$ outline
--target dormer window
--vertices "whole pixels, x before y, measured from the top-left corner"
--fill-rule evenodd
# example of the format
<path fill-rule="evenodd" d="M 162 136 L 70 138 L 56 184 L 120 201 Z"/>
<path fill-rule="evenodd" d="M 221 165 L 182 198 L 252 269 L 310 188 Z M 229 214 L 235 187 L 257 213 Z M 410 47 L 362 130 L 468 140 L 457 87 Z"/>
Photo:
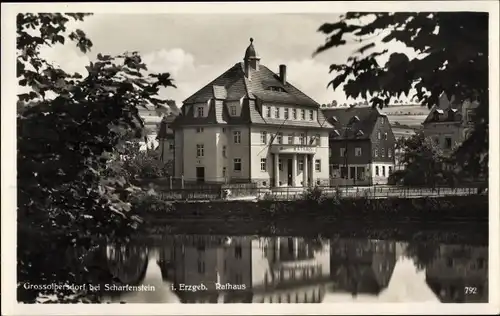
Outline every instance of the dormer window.
<path fill-rule="evenodd" d="M 350 124 L 352 124 L 360 121 L 359 117 L 357 116 L 353 116 L 350 121 Z"/>
<path fill-rule="evenodd" d="M 236 107 L 237 106 L 233 105 L 231 106 L 230 107 L 230 115 L 232 116 L 236 116 Z"/>
<path fill-rule="evenodd" d="M 289 110 L 290 109 L 286 108 L 284 110 L 284 117 L 285 119 L 289 119 Z"/>
<path fill-rule="evenodd" d="M 297 118 L 297 109 L 292 109 L 292 115 L 294 120 L 298 119 Z"/>
<path fill-rule="evenodd" d="M 269 119 L 271 116 L 271 107 L 266 107 L 266 115 Z"/>
<path fill-rule="evenodd" d="M 314 120 L 314 111 L 313 110 L 309 110 L 309 120 L 312 120 L 310 121 Z"/>
<path fill-rule="evenodd" d="M 204 115 L 204 110 L 203 106 L 198 106 L 197 109 L 197 116 L 199 117 L 203 117 Z"/>
<path fill-rule="evenodd" d="M 276 107 L 275 112 L 275 118 L 280 118 L 280 108 L 278 107 Z"/>
<path fill-rule="evenodd" d="M 287 92 L 284 89 L 284 88 L 277 86 L 272 86 L 268 87 L 268 90 L 275 92 Z"/>

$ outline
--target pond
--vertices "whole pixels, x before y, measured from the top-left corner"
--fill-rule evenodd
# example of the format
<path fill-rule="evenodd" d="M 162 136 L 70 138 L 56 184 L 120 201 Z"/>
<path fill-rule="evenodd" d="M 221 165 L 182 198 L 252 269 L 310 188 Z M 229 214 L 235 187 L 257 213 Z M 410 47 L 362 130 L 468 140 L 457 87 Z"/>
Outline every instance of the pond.
<path fill-rule="evenodd" d="M 384 303 L 407 302 L 441 302 L 445 303 L 472 302 L 488 302 L 488 246 L 480 244 L 469 245 L 434 242 L 414 242 L 353 237 L 316 238 L 296 236 L 245 236 L 177 234 L 169 234 L 154 238 L 147 238 L 127 244 L 110 244 L 102 248 L 110 272 L 122 285 L 104 285 L 102 301 L 114 303 L 283 303 L 379 302 Z"/>

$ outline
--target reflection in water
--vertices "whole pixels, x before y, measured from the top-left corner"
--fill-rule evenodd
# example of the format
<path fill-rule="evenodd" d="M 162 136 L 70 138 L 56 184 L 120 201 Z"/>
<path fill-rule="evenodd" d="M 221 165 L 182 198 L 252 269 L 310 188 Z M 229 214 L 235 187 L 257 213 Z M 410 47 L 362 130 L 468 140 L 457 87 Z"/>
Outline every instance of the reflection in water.
<path fill-rule="evenodd" d="M 236 237 L 197 235 L 166 236 L 159 245 L 151 246 L 124 245 L 108 247 L 107 254 L 110 272 L 123 284 L 137 285 L 141 284 L 154 285 L 155 291 L 147 293 L 124 292 L 115 294 L 119 297 L 110 301 L 141 302 L 147 303 L 162 302 L 205 303 L 311 303 L 366 300 L 386 302 L 404 301 L 465 302 L 487 302 L 487 247 L 452 245 L 437 245 L 427 259 L 418 261 L 413 253 L 407 254 L 413 246 L 386 240 L 350 239 L 319 240 L 296 237 L 266 237 L 240 236 Z M 471 287 L 470 294 L 464 294 L 464 287 Z M 422 273 L 417 268 L 425 261 Z"/>

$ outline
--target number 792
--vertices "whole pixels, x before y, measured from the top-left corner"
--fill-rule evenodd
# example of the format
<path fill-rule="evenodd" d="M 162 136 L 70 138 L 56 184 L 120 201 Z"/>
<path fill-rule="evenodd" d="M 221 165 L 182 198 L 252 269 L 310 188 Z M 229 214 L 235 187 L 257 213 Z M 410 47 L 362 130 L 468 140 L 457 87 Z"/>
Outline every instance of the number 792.
<path fill-rule="evenodd" d="M 470 295 L 477 294 L 477 287 L 464 287 L 464 292 L 466 295 Z"/>

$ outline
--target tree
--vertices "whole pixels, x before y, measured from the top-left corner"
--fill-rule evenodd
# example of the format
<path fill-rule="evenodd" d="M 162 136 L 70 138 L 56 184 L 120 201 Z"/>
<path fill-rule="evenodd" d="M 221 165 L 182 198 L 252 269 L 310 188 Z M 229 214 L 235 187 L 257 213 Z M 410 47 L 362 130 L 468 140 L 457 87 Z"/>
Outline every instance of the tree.
<path fill-rule="evenodd" d="M 335 100 L 332 101 L 332 106 L 335 107 L 339 106 L 338 105 L 337 101 Z"/>
<path fill-rule="evenodd" d="M 395 151 L 401 153 L 399 158 L 401 164 L 406 168 L 403 170 L 399 170 L 391 174 L 389 178 L 389 183 L 400 183 L 404 185 L 415 186 L 427 186 L 434 187 L 440 184 L 447 184 L 453 187 L 457 180 L 457 175 L 453 169 L 446 168 L 450 162 L 449 157 L 445 155 L 439 146 L 430 138 L 424 136 L 423 132 L 419 132 L 411 137 L 397 140 Z"/>
<path fill-rule="evenodd" d="M 454 160 L 472 175 L 488 174 L 488 110 L 489 106 L 488 81 L 488 13 L 480 12 L 441 12 L 355 13 L 351 12 L 343 16 L 336 23 L 325 23 L 318 30 L 328 36 L 326 43 L 318 48 L 315 54 L 353 42 L 359 42 L 359 49 L 343 64 L 334 64 L 330 66 L 330 71 L 335 73 L 335 78 L 329 83 L 335 89 L 345 82 L 344 91 L 348 97 L 370 97 L 372 106 L 381 108 L 387 106 L 392 98 L 408 97 L 412 91 L 417 91 L 413 97 L 423 105 L 430 107 L 438 104 L 439 98 L 444 92 L 450 99 L 453 95 L 458 102 L 479 98 L 480 105 L 476 111 L 477 118 L 473 134 L 455 151 Z M 398 40 L 416 52 L 419 56 L 411 59 L 405 53 L 393 52 L 385 65 L 380 65 L 377 59 L 389 52 L 380 48 L 380 44 Z M 378 39 L 383 35 L 381 43 Z"/>
<path fill-rule="evenodd" d="M 77 13 L 57 14 L 17 14 L 17 77 L 20 85 L 30 88 L 29 92 L 18 95 L 17 135 L 18 163 L 18 301 L 33 302 L 42 294 L 57 294 L 57 300 L 63 301 L 75 292 L 71 289 L 54 290 L 26 290 L 21 284 L 87 283 L 93 278 L 88 269 L 87 254 L 104 240 L 128 236 L 137 226 L 138 222 L 130 202 L 130 194 L 139 190 L 123 177 L 109 176 L 109 162 L 117 152 L 122 151 L 127 135 L 136 134 L 141 135 L 143 124 L 137 108 L 149 104 L 159 108 L 167 103 L 157 97 L 160 87 L 175 87 L 169 73 L 159 74 L 149 73 L 138 52 L 128 52 L 114 57 L 107 55 L 98 54 L 97 59 L 86 67 L 89 75 L 70 74 L 44 60 L 40 54 L 40 47 L 64 44 L 72 40 L 83 53 L 91 49 L 92 43 L 81 30 L 67 31 L 67 24 L 71 19 L 81 21 L 90 14 Z"/>

